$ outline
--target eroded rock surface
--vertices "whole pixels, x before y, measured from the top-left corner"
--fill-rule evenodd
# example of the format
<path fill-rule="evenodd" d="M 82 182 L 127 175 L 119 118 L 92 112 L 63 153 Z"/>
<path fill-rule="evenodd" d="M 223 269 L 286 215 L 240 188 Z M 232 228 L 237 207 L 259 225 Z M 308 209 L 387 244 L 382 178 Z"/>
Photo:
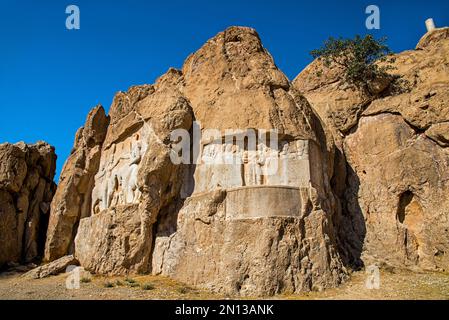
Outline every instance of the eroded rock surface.
<path fill-rule="evenodd" d="M 427 34 L 423 37 L 415 50 L 408 51 L 395 55 L 396 73 L 408 82 L 406 90 L 396 92 L 391 85 L 375 96 L 363 95 L 355 89 L 343 86 L 341 79 L 341 70 L 336 69 L 326 70 L 323 78 L 317 77 L 315 71 L 321 68 L 319 61 L 315 61 L 300 74 L 294 82 L 295 87 L 304 94 L 326 124 L 327 131 L 332 133 L 341 154 L 341 167 L 346 160 L 346 174 L 342 175 L 343 170 L 337 170 L 333 179 L 335 189 L 344 203 L 343 214 L 335 221 L 340 227 L 341 249 L 345 257 L 354 264 L 380 262 L 396 266 L 417 269 L 447 270 L 449 245 L 448 203 L 445 195 L 448 191 L 448 141 L 447 124 L 449 120 L 449 39 L 446 27 Z"/>
<path fill-rule="evenodd" d="M 27 145 L 23 143 L 11 144 L 0 144 L 0 267 L 7 263 L 26 263 L 42 257 L 45 240 L 45 232 L 47 227 L 50 211 L 50 206 L 56 187 L 53 181 L 56 167 L 56 157 L 54 148 L 43 142 L 32 145 Z"/>
<path fill-rule="evenodd" d="M 338 199 L 333 196 L 330 181 L 334 168 L 332 139 L 327 139 L 321 123 L 308 103 L 290 84 L 263 46 L 257 33 L 251 28 L 232 27 L 212 38 L 197 52 L 187 59 L 181 71 L 171 69 L 153 85 L 137 86 L 116 95 L 107 118 L 101 109 L 95 109 L 89 116 L 85 127 L 102 127 L 94 131 L 98 139 L 89 139 L 92 131 L 81 130 L 77 136 L 74 151 L 64 168 L 60 187 L 53 203 L 46 255 L 49 261 L 73 251 L 72 243 L 74 238 L 74 255 L 87 270 L 102 274 L 127 274 L 131 272 L 162 274 L 192 284 L 223 292 L 261 295 L 322 289 L 339 285 L 348 275 L 336 248 L 337 240 L 331 217 L 339 211 Z M 198 126 L 204 136 L 198 141 L 201 154 L 197 163 L 176 164 L 171 157 L 178 150 L 169 137 L 174 130 L 184 129 L 192 139 Z M 254 134 L 254 145 L 234 141 L 249 135 Z M 269 130 L 277 130 L 274 136 L 265 134 Z M 213 135 L 206 136 L 207 129 L 215 130 Z M 219 163 L 218 159 L 235 161 Z"/>
<path fill-rule="evenodd" d="M 62 170 L 58 187 L 54 198 L 51 204 L 51 215 L 48 228 L 45 250 L 45 261 L 52 261 L 67 255 L 73 252 L 74 240 L 80 219 L 90 216 L 91 212 L 91 201 L 95 175 L 99 169 L 101 150 L 108 126 L 109 120 L 102 106 L 96 106 L 89 114 L 86 121 L 85 126 L 79 129 L 76 135 L 73 149 Z"/>
<path fill-rule="evenodd" d="M 338 209 L 330 187 L 329 174 L 332 174 L 332 166 L 329 162 L 328 146 L 320 122 L 305 99 L 292 87 L 264 48 L 256 32 L 249 28 L 230 28 L 210 40 L 197 52 L 188 58 L 183 67 L 182 91 L 191 102 L 193 110 L 203 129 L 217 129 L 213 139 L 204 138 L 201 142 L 203 153 L 199 163 L 191 169 L 193 178 L 187 179 L 186 184 L 193 184 L 178 215 L 176 225 L 169 213 L 158 222 L 155 248 L 153 255 L 153 273 L 166 275 L 185 282 L 223 292 L 246 295 L 271 295 L 276 293 L 318 290 L 335 286 L 342 282 L 346 274 L 336 249 L 336 240 L 330 218 Z M 224 129 L 234 129 L 249 135 L 247 129 L 257 129 L 257 146 L 239 145 Z M 277 145 L 271 145 L 259 135 L 262 130 L 278 130 Z M 220 159 L 233 158 L 238 160 L 234 163 L 220 163 Z M 274 170 L 269 169 L 275 163 Z"/>
<path fill-rule="evenodd" d="M 34 279 L 40 279 L 48 277 L 52 275 L 56 275 L 62 273 L 66 271 L 67 267 L 74 266 L 78 265 L 78 261 L 74 257 L 73 255 L 68 255 L 55 260 L 51 262 L 33 269 L 29 271 L 22 275 L 23 278 Z"/>
<path fill-rule="evenodd" d="M 134 87 L 125 93 L 119 93 L 115 98 L 110 111 L 111 122 L 102 149 L 99 169 L 95 177 L 95 186 L 92 193 L 92 204 L 89 217 L 81 220 L 76 238 L 75 254 L 82 266 L 91 271 L 104 274 L 125 274 L 131 272 L 149 272 L 151 267 L 151 257 L 153 237 L 153 224 L 157 221 L 161 210 L 178 199 L 182 183 L 183 166 L 175 165 L 170 158 L 170 133 L 178 128 L 188 130 L 192 127 L 193 114 L 189 103 L 179 92 L 176 87 L 178 76 L 176 72 L 170 70 L 167 75 L 158 80 L 157 84 Z"/>
<path fill-rule="evenodd" d="M 444 269 L 448 259 L 447 183 L 448 159 L 448 58 L 449 44 L 443 32 L 427 35 L 416 50 L 397 54 L 397 72 L 411 85 L 409 90 L 398 90 L 391 80 L 371 84 L 371 94 L 343 85 L 341 69 L 329 69 L 317 78 L 320 62 L 314 62 L 299 75 L 292 85 L 277 67 L 252 28 L 232 27 L 214 37 L 195 53 L 188 57 L 181 70 L 171 69 L 152 85 L 136 86 L 116 95 L 107 117 L 101 107 L 93 110 L 84 126 L 98 129 L 78 132 L 73 154 L 66 163 L 58 192 L 53 204 L 46 254 L 49 261 L 72 252 L 86 270 L 101 274 L 151 273 L 168 276 L 189 284 L 235 295 L 269 295 L 323 289 L 337 286 L 347 278 L 346 265 L 359 266 L 365 263 L 380 262 L 417 268 Z M 189 139 L 187 146 L 194 153 L 179 164 L 173 161 L 180 145 L 171 140 L 171 132 L 184 129 Z"/>

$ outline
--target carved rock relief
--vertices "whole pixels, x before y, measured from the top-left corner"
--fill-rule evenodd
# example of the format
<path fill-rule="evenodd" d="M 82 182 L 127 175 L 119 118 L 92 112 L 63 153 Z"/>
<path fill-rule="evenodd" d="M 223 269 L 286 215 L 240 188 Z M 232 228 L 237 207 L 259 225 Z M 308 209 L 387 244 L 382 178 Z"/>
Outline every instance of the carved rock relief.
<path fill-rule="evenodd" d="M 223 144 L 214 142 L 203 146 L 200 163 L 196 167 L 194 176 L 195 182 L 194 193 L 198 193 L 209 192 L 221 188 L 227 189 L 245 186 L 265 186 L 270 185 L 298 187 L 306 187 L 310 185 L 309 143 L 306 139 L 289 142 L 285 141 L 280 142 L 278 148 L 272 148 L 264 143 L 259 143 L 255 150 L 244 148 L 238 145 L 226 143 Z"/>
<path fill-rule="evenodd" d="M 147 150 L 149 130 L 144 126 L 141 130 L 121 142 L 114 144 L 108 149 L 103 152 L 99 171 L 95 178 L 95 186 L 92 195 L 92 210 L 94 214 L 98 213 L 109 208 L 119 205 L 135 204 L 139 201 L 141 194 L 138 184 L 138 174 L 141 161 Z"/>

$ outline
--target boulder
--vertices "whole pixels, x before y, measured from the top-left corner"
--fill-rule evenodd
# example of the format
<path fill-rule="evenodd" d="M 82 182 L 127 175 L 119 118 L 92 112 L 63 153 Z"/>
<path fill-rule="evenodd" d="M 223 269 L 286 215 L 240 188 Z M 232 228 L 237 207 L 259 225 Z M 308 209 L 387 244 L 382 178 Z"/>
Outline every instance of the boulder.
<path fill-rule="evenodd" d="M 57 187 L 53 181 L 56 167 L 56 157 L 54 148 L 43 142 L 32 145 L 27 145 L 22 142 L 16 144 L 0 143 L 0 267 L 7 263 L 29 263 L 42 257 L 45 240 L 45 234 L 49 217 L 48 208 Z"/>
<path fill-rule="evenodd" d="M 76 260 L 72 254 L 67 256 L 63 257 L 38 267 L 22 275 L 23 278 L 30 279 L 40 279 L 48 277 L 52 275 L 56 275 L 62 273 L 64 273 L 68 266 L 75 266 L 79 264 L 77 260 Z"/>

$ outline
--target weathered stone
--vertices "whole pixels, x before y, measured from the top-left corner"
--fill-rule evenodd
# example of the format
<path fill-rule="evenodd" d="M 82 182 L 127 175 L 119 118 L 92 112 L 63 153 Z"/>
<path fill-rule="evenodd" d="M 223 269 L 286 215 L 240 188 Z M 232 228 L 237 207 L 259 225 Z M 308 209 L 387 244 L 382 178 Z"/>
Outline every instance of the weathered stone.
<path fill-rule="evenodd" d="M 447 207 L 446 199 L 448 154 L 444 148 L 448 146 L 449 94 L 449 42 L 446 28 L 427 33 L 421 40 L 416 50 L 406 51 L 394 56 L 395 73 L 405 81 L 402 90 L 396 90 L 394 82 L 379 95 L 366 99 L 361 99 L 359 93 L 347 90 L 342 84 L 341 70 L 337 68 L 325 71 L 331 76 L 317 77 L 313 70 L 321 69 L 322 65 L 317 60 L 304 70 L 294 82 L 294 86 L 303 93 L 326 124 L 326 130 L 334 137 L 341 159 L 335 159 L 334 163 L 346 166 L 346 173 L 342 175 L 343 170 L 334 170 L 333 187 L 343 204 L 342 214 L 334 215 L 334 223 L 339 229 L 340 251 L 345 260 L 355 265 L 379 261 L 391 265 L 416 269 L 447 270 L 449 244 L 448 240 Z"/>
<path fill-rule="evenodd" d="M 344 77 L 343 70 L 337 67 L 327 68 L 321 60 L 315 60 L 300 73 L 293 81 L 293 86 L 304 95 L 311 104 L 322 120 L 327 124 L 330 129 L 345 133 L 349 131 L 357 122 L 360 115 L 372 99 L 369 95 L 362 90 L 348 85 L 343 81 Z M 335 131 L 334 136 L 338 139 L 338 135 Z"/>
<path fill-rule="evenodd" d="M 332 233 L 332 227 L 324 220 L 326 213 L 313 207 L 306 190 L 284 189 L 279 187 L 271 189 L 273 195 L 279 197 L 282 190 L 289 191 L 286 195 L 290 196 L 296 191 L 296 196 L 304 202 L 289 212 L 280 202 L 273 201 L 265 208 L 256 212 L 252 212 L 255 208 L 249 204 L 241 203 L 241 210 L 233 212 L 238 204 L 232 195 L 236 190 L 200 195 L 189 198 L 179 213 L 178 219 L 177 232 L 171 234 L 164 228 L 159 228 L 153 258 L 153 273 L 167 275 L 184 282 L 229 294 L 254 295 L 271 295 L 279 293 L 295 293 L 303 291 L 318 290 L 336 286 L 344 279 L 344 272 L 333 244 L 334 239 L 322 235 Z M 252 197 L 258 197 L 252 188 L 239 189 Z M 265 194 L 260 193 L 258 201 L 264 201 Z"/>
<path fill-rule="evenodd" d="M 36 268 L 26 273 L 22 276 L 23 278 L 36 279 L 40 279 L 48 277 L 52 275 L 56 275 L 65 272 L 66 268 L 72 265 L 79 265 L 78 261 L 75 259 L 73 255 L 68 255 L 51 262 L 42 266 Z"/>
<path fill-rule="evenodd" d="M 53 181 L 56 167 L 56 156 L 53 147 L 43 142 L 39 142 L 34 145 L 27 145 L 22 142 L 17 144 L 0 144 L 0 267 L 9 262 L 18 263 L 25 263 L 33 261 L 42 256 L 45 239 L 45 233 L 48 220 L 48 203 L 52 200 L 56 187 Z"/>
<path fill-rule="evenodd" d="M 138 209 L 138 205 L 131 206 L 122 206 L 96 214 L 89 218 L 85 218 L 81 220 L 76 240 L 76 254 L 84 267 L 93 272 L 101 274 L 126 274 L 134 272 L 147 272 L 150 246 L 151 235 L 149 227 L 142 224 L 141 217 Z"/>
<path fill-rule="evenodd" d="M 90 204 L 81 216 L 75 239 L 75 256 L 88 271 L 104 274 L 125 274 L 132 272 L 163 274 L 193 284 L 225 292 L 262 295 L 320 289 L 337 285 L 345 279 L 346 272 L 337 252 L 335 230 L 330 222 L 334 213 L 338 211 L 338 203 L 331 190 L 330 179 L 333 173 L 332 140 L 327 139 L 320 121 L 304 98 L 290 85 L 288 80 L 277 68 L 253 29 L 232 27 L 212 38 L 196 53 L 188 58 L 181 71 L 171 69 L 153 85 L 138 86 L 117 94 L 109 111 L 110 121 L 104 140 L 98 138 L 90 147 L 102 142 L 98 168 L 93 171 L 93 189 L 83 189 Z M 202 157 L 197 165 L 175 165 L 170 157 L 174 151 L 170 136 L 174 129 L 194 130 L 191 123 L 194 119 L 200 123 L 202 129 L 218 129 L 217 141 L 201 140 Z M 221 145 L 220 140 L 226 136 L 225 129 L 246 131 L 255 128 L 259 131 L 278 129 L 278 143 L 258 140 L 257 151 L 229 143 Z M 75 150 L 87 150 L 83 131 L 79 131 L 75 140 Z M 236 156 L 241 164 L 230 163 L 216 164 L 215 159 Z M 48 248 L 54 247 L 56 236 L 59 232 L 49 232 Z M 69 222 L 71 235 L 78 219 Z M 63 215 L 55 213 L 53 200 L 52 214 L 62 220 Z M 61 201 L 71 196 L 61 190 Z M 61 239 L 71 239 L 65 230 Z M 89 202 L 73 199 L 72 204 Z M 272 163 L 278 164 L 271 173 Z M 257 239 L 261 233 L 264 241 Z M 248 200 L 245 205 L 239 203 Z"/>
<path fill-rule="evenodd" d="M 45 250 L 45 261 L 52 261 L 73 252 L 74 239 L 80 219 L 84 217 L 90 216 L 91 201 L 91 197 L 94 181 L 94 177 L 98 170 L 99 166 L 102 145 L 105 138 L 109 120 L 102 106 L 98 106 L 89 113 L 84 127 L 80 128 L 75 139 L 74 147 L 71 154 L 67 160 L 61 173 L 59 185 L 54 198 L 51 204 L 51 212 L 47 235 L 47 240 Z"/>
<path fill-rule="evenodd" d="M 396 82 L 389 78 L 369 83 L 370 94 L 344 84 L 341 69 L 322 69 L 322 62 L 315 61 L 298 76 L 292 85 L 276 66 L 253 28 L 232 27 L 214 37 L 187 59 L 181 71 L 172 68 L 153 85 L 136 86 L 116 95 L 107 118 L 101 109 L 95 109 L 75 138 L 75 148 L 64 169 L 58 193 L 52 203 L 47 248 L 48 260 L 72 252 L 86 270 L 101 274 L 151 273 L 171 277 L 189 284 L 231 294 L 268 295 L 325 289 L 339 285 L 347 278 L 346 264 L 354 266 L 375 262 L 420 269 L 445 269 L 448 262 L 447 204 L 448 140 L 448 43 L 444 36 L 434 36 L 417 50 L 396 54 L 397 73 L 412 86 L 407 90 L 396 90 Z M 199 142 L 200 155 L 196 164 L 175 164 L 171 158 L 177 151 L 169 135 L 176 129 L 188 130 L 193 137 L 198 123 L 204 135 L 210 128 L 215 130 L 212 137 L 202 137 Z M 0 183 L 7 190 L 17 190 L 24 183 L 22 175 L 15 175 Z M 40 177 L 32 170 L 26 183 L 40 189 Z M 22 195 L 17 198 L 17 207 L 24 208 L 35 205 Z M 9 195 L 0 193 L 6 213 L 11 211 Z M 252 132 L 257 137 L 255 145 L 237 142 L 243 137 L 249 138 Z M 279 134 L 267 140 L 259 133 L 273 129 Z M 36 206 L 46 212 L 46 203 Z M 18 160 L 12 167 L 21 166 Z"/>
<path fill-rule="evenodd" d="M 220 132 L 215 142 L 202 141 L 203 154 L 200 162 L 191 168 L 191 176 L 186 177 L 184 184 L 194 183 L 185 195 L 186 199 L 181 209 L 173 208 L 158 221 L 152 264 L 154 273 L 169 276 L 187 283 L 233 294 L 252 295 L 271 295 L 276 293 L 318 290 L 338 285 L 345 279 L 346 272 L 337 253 L 333 227 L 329 222 L 337 206 L 331 191 L 329 177 L 333 168 L 329 162 L 328 145 L 320 122 L 305 99 L 292 87 L 262 45 L 254 29 L 233 27 L 211 39 L 197 52 L 188 58 L 183 67 L 182 91 L 190 101 L 196 118 L 204 129 L 216 129 Z M 228 128 L 244 131 L 253 128 L 278 131 L 279 144 L 273 147 L 258 140 L 257 149 L 239 146 L 232 142 L 221 143 Z M 217 164 L 216 160 L 233 156 L 239 160 L 235 163 Z M 268 174 L 270 161 L 277 161 L 277 169 Z M 177 216 L 177 224 L 165 221 Z"/>
<path fill-rule="evenodd" d="M 449 39 L 449 28 L 445 27 L 447 28 L 438 28 L 432 31 L 426 33 L 420 40 L 417 46 L 416 45 L 416 49 L 423 49 L 431 45 L 438 45 L 442 39 Z"/>
<path fill-rule="evenodd" d="M 171 70 L 153 86 L 144 86 L 131 88 L 128 93 L 119 93 L 111 107 L 111 120 L 101 154 L 99 170 L 95 177 L 95 186 L 92 193 L 91 215 L 81 220 L 76 239 L 75 255 L 88 271 L 106 274 L 124 274 L 130 272 L 150 272 L 153 232 L 153 224 L 157 221 L 160 211 L 178 196 L 182 182 L 182 166 L 175 166 L 170 159 L 170 133 L 177 129 L 190 130 L 193 116 L 189 103 L 179 92 L 176 87 L 176 73 Z"/>
<path fill-rule="evenodd" d="M 359 206 L 359 211 L 352 214 L 362 214 L 365 225 L 357 228 L 364 230 L 359 236 L 364 239 L 364 251 L 363 258 L 366 263 L 381 261 L 396 266 L 418 267 L 424 269 L 446 269 L 449 261 L 446 253 L 449 247 L 449 235 L 447 231 L 447 209 L 449 205 L 444 195 L 449 191 L 448 177 L 449 161 L 447 152 L 425 137 L 418 134 L 398 115 L 382 114 L 362 118 L 355 133 L 348 135 L 345 141 L 345 151 L 352 174 L 358 177 L 351 180 L 359 182 L 348 184 L 347 202 Z"/>
<path fill-rule="evenodd" d="M 442 147 L 449 147 L 449 122 L 445 122 L 443 123 L 438 123 L 434 124 L 425 132 L 426 136 L 436 142 Z"/>

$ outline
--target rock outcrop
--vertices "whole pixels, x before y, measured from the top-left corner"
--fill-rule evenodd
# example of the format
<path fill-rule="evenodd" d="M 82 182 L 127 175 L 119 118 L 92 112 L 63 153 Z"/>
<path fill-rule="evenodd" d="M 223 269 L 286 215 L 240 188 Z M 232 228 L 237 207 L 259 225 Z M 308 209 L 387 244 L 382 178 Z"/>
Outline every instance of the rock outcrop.
<path fill-rule="evenodd" d="M 49 262 L 71 253 L 87 271 L 102 274 L 152 273 L 171 277 L 186 283 L 234 295 L 268 295 L 324 289 L 337 286 L 347 278 L 346 266 L 356 267 L 375 262 L 419 269 L 444 270 L 449 262 L 448 206 L 445 195 L 449 192 L 448 159 L 449 40 L 446 29 L 438 29 L 421 40 L 418 49 L 396 55 L 397 72 L 411 86 L 401 89 L 392 78 L 370 84 L 370 94 L 343 84 L 341 69 L 324 69 L 321 76 L 316 75 L 324 66 L 316 60 L 291 83 L 277 67 L 252 28 L 232 27 L 215 36 L 185 61 L 182 70 L 171 69 L 152 85 L 136 86 L 117 94 L 107 116 L 100 106 L 89 114 L 85 127 L 78 132 L 73 152 L 65 164 L 56 196 L 52 203 L 45 255 Z M 10 180 L 9 190 L 17 190 L 15 179 Z"/>
<path fill-rule="evenodd" d="M 126 93 L 119 93 L 115 98 L 110 111 L 111 122 L 102 148 L 99 171 L 95 176 L 95 186 L 92 193 L 92 204 L 90 217 L 81 220 L 76 238 L 75 254 L 83 267 L 90 271 L 105 274 L 125 274 L 131 272 L 145 273 L 150 271 L 154 224 L 158 219 L 162 210 L 178 200 L 182 184 L 183 166 L 175 165 L 170 158 L 171 149 L 170 135 L 172 131 L 180 129 L 188 130 L 192 127 L 193 114 L 189 103 L 179 92 L 176 87 L 178 76 L 176 72 L 171 71 L 154 85 L 133 87 Z"/>
<path fill-rule="evenodd" d="M 184 184 L 192 184 L 175 224 L 169 214 L 157 224 L 156 244 L 153 255 L 153 273 L 166 275 L 184 282 L 231 294 L 254 295 L 272 295 L 278 293 L 317 290 L 335 286 L 342 282 L 346 274 L 337 252 L 332 217 L 338 208 L 331 190 L 329 176 L 332 172 L 326 141 L 320 122 L 307 102 L 290 84 L 263 46 L 257 33 L 251 28 L 230 28 L 210 40 L 197 52 L 188 58 L 182 69 L 182 91 L 189 100 L 204 133 L 209 129 L 216 129 L 214 138 L 201 140 L 202 158 L 191 168 L 192 176 Z M 225 129 L 234 129 L 249 137 L 252 128 L 258 137 L 256 148 L 236 142 L 242 137 L 228 133 Z M 273 129 L 277 130 L 277 142 L 274 146 L 263 139 L 260 133 Z M 236 157 L 236 162 L 222 163 L 216 160 Z M 275 169 L 270 173 L 270 163 L 276 163 Z"/>
<path fill-rule="evenodd" d="M 342 216 L 335 221 L 340 227 L 341 248 L 344 256 L 353 263 L 366 263 L 378 262 L 415 269 L 447 270 L 449 259 L 449 230 L 448 216 L 449 204 L 446 200 L 449 186 L 448 179 L 448 162 L 449 80 L 449 36 L 447 28 L 436 30 L 425 35 L 418 45 L 418 50 L 407 51 L 396 55 L 395 72 L 407 82 L 407 90 L 396 92 L 391 84 L 374 96 L 364 95 L 355 89 L 343 86 L 340 69 L 326 69 L 324 77 L 317 78 L 314 71 L 323 67 L 316 60 L 295 79 L 294 85 L 308 100 L 325 122 L 328 132 L 332 133 L 341 154 L 341 168 L 347 160 L 345 176 L 340 169 L 332 180 L 344 204 Z"/>
<path fill-rule="evenodd" d="M 24 143 L 10 144 L 0 144 L 0 267 L 7 263 L 27 263 L 42 257 L 45 240 L 45 233 L 50 213 L 50 206 L 56 187 L 53 181 L 56 167 L 56 157 L 54 148 L 42 141 L 34 145 L 28 145 Z"/>
<path fill-rule="evenodd" d="M 79 129 L 76 135 L 73 149 L 62 170 L 58 187 L 54 198 L 51 204 L 51 215 L 48 227 L 45 249 L 45 261 L 52 261 L 67 255 L 73 253 L 74 241 L 80 219 L 90 216 L 92 191 L 94 186 L 94 177 L 99 168 L 102 145 L 106 135 L 106 131 L 108 127 L 109 121 L 102 106 L 96 106 L 89 114 L 86 121 L 85 126 Z"/>
<path fill-rule="evenodd" d="M 71 243 L 75 234 L 74 255 L 86 270 L 103 274 L 126 274 L 132 272 L 162 274 L 191 284 L 233 294 L 259 295 L 316 290 L 336 286 L 348 276 L 337 251 L 337 238 L 331 219 L 339 210 L 338 200 L 333 196 L 330 179 L 333 174 L 333 144 L 326 137 L 321 123 L 304 97 L 295 90 L 264 48 L 257 33 L 251 28 L 232 27 L 208 41 L 199 51 L 188 58 L 181 71 L 171 69 L 154 84 L 133 87 L 127 92 L 117 93 L 109 112 L 109 121 L 100 121 L 106 131 L 92 144 L 76 143 L 74 152 L 66 163 L 58 192 L 52 204 L 52 217 L 48 234 L 46 257 L 51 260 L 72 252 Z M 187 156 L 178 149 L 180 144 L 171 136 L 177 129 L 187 133 Z M 90 141 L 83 130 L 76 141 Z M 178 163 L 172 159 L 181 153 L 183 161 Z M 215 160 L 227 158 L 236 161 L 220 163 Z M 201 152 L 196 159 L 195 149 Z"/>

